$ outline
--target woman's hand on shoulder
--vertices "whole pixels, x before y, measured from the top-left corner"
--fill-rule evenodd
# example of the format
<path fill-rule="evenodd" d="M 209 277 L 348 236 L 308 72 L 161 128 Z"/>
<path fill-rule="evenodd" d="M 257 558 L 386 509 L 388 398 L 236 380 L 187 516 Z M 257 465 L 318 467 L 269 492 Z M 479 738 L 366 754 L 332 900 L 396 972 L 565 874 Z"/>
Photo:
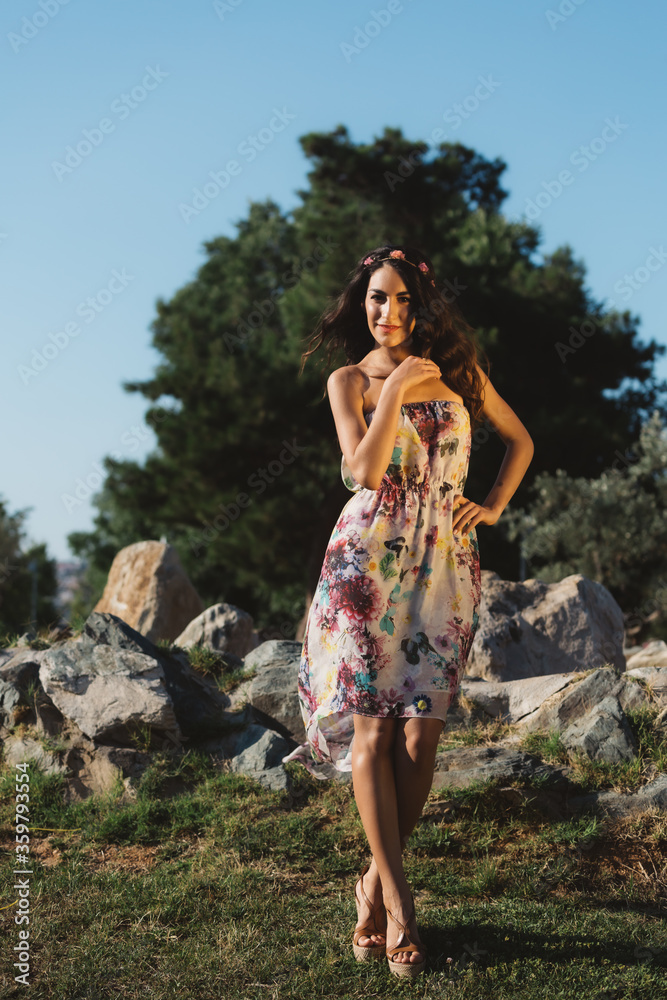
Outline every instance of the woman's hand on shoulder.
<path fill-rule="evenodd" d="M 424 381 L 441 377 L 441 370 L 434 360 L 416 355 L 410 355 L 401 362 L 388 377 L 387 382 L 397 383 L 403 392 Z"/>

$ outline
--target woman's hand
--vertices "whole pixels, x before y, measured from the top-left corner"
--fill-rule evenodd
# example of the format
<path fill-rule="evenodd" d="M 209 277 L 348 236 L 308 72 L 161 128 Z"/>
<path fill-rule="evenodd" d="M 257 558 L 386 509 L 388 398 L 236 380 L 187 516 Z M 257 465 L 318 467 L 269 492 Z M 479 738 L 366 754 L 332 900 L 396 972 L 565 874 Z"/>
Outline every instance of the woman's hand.
<path fill-rule="evenodd" d="M 430 359 L 414 355 L 410 355 L 403 360 L 391 373 L 388 377 L 386 383 L 397 383 L 403 392 L 424 381 L 435 378 L 441 379 L 441 371 L 439 366 Z"/>
<path fill-rule="evenodd" d="M 454 504 L 453 515 L 453 531 L 459 531 L 463 533 L 468 533 L 479 524 L 495 524 L 499 518 L 501 511 L 493 508 L 480 505 L 468 500 L 460 494 L 455 494 L 453 500 Z"/>

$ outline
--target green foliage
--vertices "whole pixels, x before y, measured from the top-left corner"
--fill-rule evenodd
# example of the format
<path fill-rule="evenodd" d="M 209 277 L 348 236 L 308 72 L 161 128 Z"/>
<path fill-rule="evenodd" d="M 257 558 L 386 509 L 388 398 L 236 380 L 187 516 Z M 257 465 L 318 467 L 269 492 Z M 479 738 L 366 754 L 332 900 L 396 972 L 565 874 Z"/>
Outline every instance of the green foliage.
<path fill-rule="evenodd" d="M 642 426 L 638 442 L 624 452 L 597 478 L 572 477 L 560 468 L 555 474 L 539 473 L 533 485 L 533 502 L 525 509 L 508 510 L 505 515 L 511 538 L 520 538 L 530 574 L 550 582 L 574 573 L 581 573 L 607 587 L 626 613 L 625 627 L 629 634 L 643 638 L 649 633 L 667 637 L 667 575 L 665 565 L 667 546 L 667 431 L 657 411 Z"/>
<path fill-rule="evenodd" d="M 0 645 L 8 645 L 20 635 L 27 631 L 55 625 L 59 617 L 53 600 L 57 592 L 56 561 L 47 557 L 45 544 L 33 545 L 24 550 L 25 533 L 23 524 L 30 508 L 10 514 L 5 503 L 0 498 Z M 37 599 L 35 620 L 31 621 L 32 598 L 35 576 Z"/>
<path fill-rule="evenodd" d="M 152 343 L 162 358 L 152 379 L 123 386 L 151 401 L 145 417 L 159 444 L 143 463 L 105 458 L 107 480 L 94 500 L 98 511 L 93 531 L 68 537 L 74 553 L 87 559 L 90 604 L 98 598 L 112 560 L 121 546 L 164 535 L 174 547 L 206 605 L 226 600 L 251 612 L 257 624 L 292 638 L 317 582 L 324 550 L 336 518 L 350 496 L 340 479 L 340 448 L 325 390 L 324 357 L 311 357 L 299 378 L 300 358 L 320 312 L 342 287 L 356 256 L 384 241 L 411 243 L 429 251 L 442 285 L 474 327 L 490 359 L 494 384 L 527 424 L 537 446 L 530 474 L 562 468 L 574 476 L 600 472 L 638 426 L 639 413 L 657 405 L 660 393 L 651 372 L 661 347 L 640 343 L 630 314 L 607 313 L 585 293 L 585 271 L 567 246 L 536 260 L 539 233 L 525 222 L 510 222 L 499 211 L 506 194 L 498 182 L 506 166 L 462 145 L 444 143 L 434 151 L 390 128 L 370 143 L 354 144 L 342 124 L 331 132 L 304 135 L 300 143 L 312 166 L 300 206 L 285 215 L 273 201 L 251 204 L 234 237 L 221 236 L 203 244 L 207 256 L 197 275 L 167 302 L 158 298 Z M 504 449 L 497 436 L 482 426 L 475 435 L 467 492 L 480 501 L 487 494 Z M 483 535 L 484 564 L 513 579 L 518 573 L 517 552 L 500 531 Z M 557 345 L 591 316 L 597 331 L 581 348 L 560 357 Z M 415 167 L 406 179 L 396 172 L 402 159 Z"/>

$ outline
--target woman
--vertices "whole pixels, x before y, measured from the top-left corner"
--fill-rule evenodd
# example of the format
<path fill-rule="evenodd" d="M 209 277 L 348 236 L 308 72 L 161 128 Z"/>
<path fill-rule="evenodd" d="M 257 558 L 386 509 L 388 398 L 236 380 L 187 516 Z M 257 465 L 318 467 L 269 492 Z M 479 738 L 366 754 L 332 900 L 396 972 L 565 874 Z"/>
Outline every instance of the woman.
<path fill-rule="evenodd" d="M 471 328 L 438 291 L 429 257 L 407 246 L 384 245 L 363 256 L 336 304 L 325 312 L 302 360 L 327 341 L 330 351 L 343 346 L 349 363 L 331 374 L 326 384 L 342 453 L 342 477 L 354 495 L 345 506 L 333 530 L 307 620 L 299 676 L 299 693 L 308 742 L 285 760 L 300 760 L 319 777 L 335 768 L 352 772 L 354 796 L 373 857 L 355 886 L 358 920 L 352 940 L 358 960 L 387 956 L 392 973 L 414 977 L 425 967 L 425 950 L 417 931 L 413 901 L 402 866 L 402 851 L 422 811 L 431 786 L 438 740 L 476 632 L 481 584 L 475 526 L 495 523 L 520 483 L 534 452 L 531 438 L 516 414 L 499 396 L 477 363 Z M 482 505 L 463 495 L 471 443 L 471 424 L 485 418 L 492 424 L 507 447 L 497 480 Z"/>

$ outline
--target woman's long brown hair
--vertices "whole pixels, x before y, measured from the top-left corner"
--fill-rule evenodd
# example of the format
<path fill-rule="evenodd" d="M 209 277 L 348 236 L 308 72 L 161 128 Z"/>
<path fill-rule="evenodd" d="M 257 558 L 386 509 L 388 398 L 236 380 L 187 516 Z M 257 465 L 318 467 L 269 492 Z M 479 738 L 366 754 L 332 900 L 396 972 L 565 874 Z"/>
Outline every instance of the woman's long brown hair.
<path fill-rule="evenodd" d="M 455 303 L 449 302 L 438 289 L 433 267 L 429 257 L 411 246 L 383 245 L 364 255 L 349 275 L 347 284 L 335 302 L 324 311 L 301 359 L 300 375 L 308 357 L 326 343 L 328 351 L 326 361 L 327 368 L 335 351 L 342 347 L 348 365 L 357 363 L 376 345 L 369 328 L 365 309 L 360 309 L 360 303 L 364 303 L 371 275 L 385 264 L 394 268 L 402 278 L 410 296 L 410 320 L 414 317 L 413 343 L 415 351 L 419 356 L 431 358 L 440 367 L 443 380 L 462 397 L 469 412 L 472 426 L 480 423 L 483 403 L 482 381 L 476 366 L 480 352 L 475 341 L 475 331 L 463 317 Z M 403 256 L 389 257 L 392 252 L 401 252 Z M 420 269 L 419 264 L 427 264 L 428 270 Z M 482 358 L 484 368 L 488 369 L 487 359 Z"/>

